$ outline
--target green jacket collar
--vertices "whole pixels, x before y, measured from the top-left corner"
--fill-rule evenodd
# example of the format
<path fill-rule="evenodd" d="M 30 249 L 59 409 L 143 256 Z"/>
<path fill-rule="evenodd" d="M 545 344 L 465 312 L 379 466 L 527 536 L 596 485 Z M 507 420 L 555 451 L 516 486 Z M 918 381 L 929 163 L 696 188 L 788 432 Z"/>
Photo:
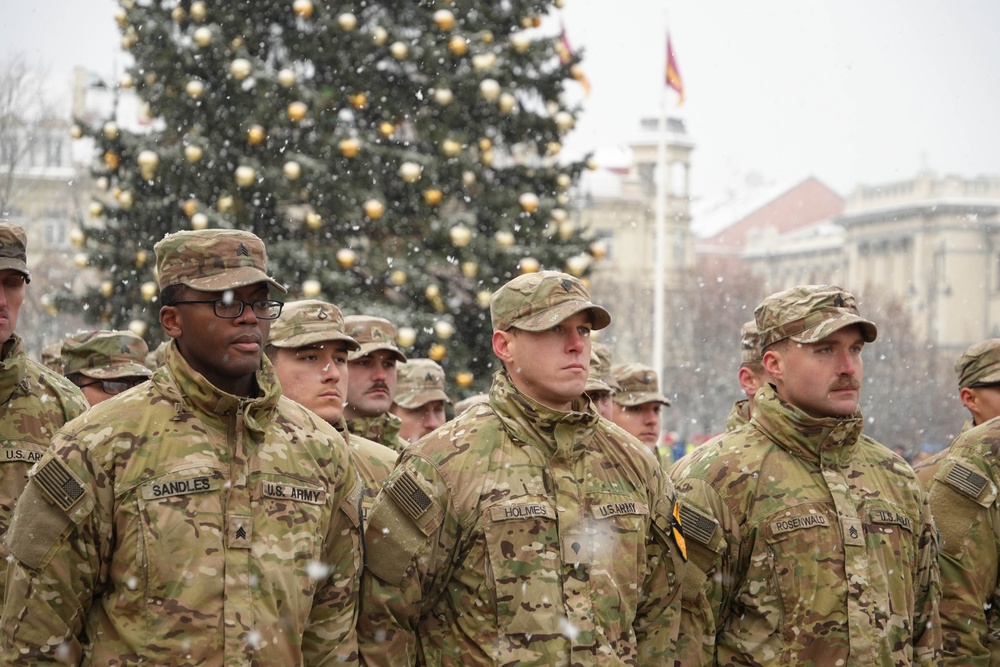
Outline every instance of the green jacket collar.
<path fill-rule="evenodd" d="M 751 423 L 755 425 L 781 447 L 799 458 L 813 461 L 835 459 L 843 462 L 851 458 L 861 435 L 864 420 L 859 409 L 851 415 L 843 417 L 814 418 L 782 399 L 769 383 L 760 389 L 755 396 L 755 407 Z"/>

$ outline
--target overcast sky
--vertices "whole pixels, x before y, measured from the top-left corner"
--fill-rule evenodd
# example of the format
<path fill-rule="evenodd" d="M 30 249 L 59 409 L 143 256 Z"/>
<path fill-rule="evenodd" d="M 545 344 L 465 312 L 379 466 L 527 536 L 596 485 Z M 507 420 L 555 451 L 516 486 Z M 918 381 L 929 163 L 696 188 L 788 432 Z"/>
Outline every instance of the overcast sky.
<path fill-rule="evenodd" d="M 944 174 L 1000 176 L 1000 4 L 994 0 L 815 0 L 756 0 L 752 2 L 713 0 L 566 0 L 561 16 L 573 47 L 585 49 L 584 68 L 593 87 L 578 127 L 567 143 L 568 153 L 596 148 L 599 163 L 622 162 L 622 149 L 635 134 L 640 117 L 657 114 L 662 87 L 667 24 L 686 89 L 686 103 L 678 109 L 670 97 L 670 110 L 684 118 L 695 145 L 691 186 L 696 197 L 714 199 L 727 190 L 738 189 L 749 173 L 781 184 L 814 175 L 845 196 L 857 185 L 885 183 L 912 178 L 922 167 Z M 0 3 L 1 56 L 18 51 L 47 66 L 54 79 L 68 82 L 74 64 L 108 74 L 123 68 L 112 0 L 33 0 Z"/>

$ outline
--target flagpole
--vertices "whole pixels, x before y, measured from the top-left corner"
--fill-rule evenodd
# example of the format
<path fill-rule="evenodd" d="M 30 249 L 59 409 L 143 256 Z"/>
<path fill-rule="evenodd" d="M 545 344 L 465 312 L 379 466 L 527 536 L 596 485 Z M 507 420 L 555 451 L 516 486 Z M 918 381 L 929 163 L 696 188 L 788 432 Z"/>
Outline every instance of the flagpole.
<path fill-rule="evenodd" d="M 657 131 L 657 151 L 655 171 L 654 264 L 653 345 L 652 367 L 660 378 L 664 377 L 665 280 L 666 266 L 665 248 L 667 193 L 666 139 L 667 131 L 667 91 L 664 86 L 661 93 L 660 110 Z"/>

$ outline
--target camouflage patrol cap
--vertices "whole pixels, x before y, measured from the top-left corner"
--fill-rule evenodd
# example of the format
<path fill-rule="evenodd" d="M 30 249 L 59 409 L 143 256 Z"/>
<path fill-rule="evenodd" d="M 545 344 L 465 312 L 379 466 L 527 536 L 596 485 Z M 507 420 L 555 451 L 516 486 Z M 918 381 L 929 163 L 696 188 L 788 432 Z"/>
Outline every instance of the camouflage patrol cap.
<path fill-rule="evenodd" d="M 360 347 L 349 354 L 348 361 L 354 361 L 378 350 L 386 350 L 392 352 L 394 357 L 400 362 L 407 362 L 406 357 L 396 344 L 397 333 L 395 327 L 389 320 L 378 317 L 363 315 L 350 315 L 345 317 L 344 323 L 345 331 L 352 338 L 359 343 Z"/>
<path fill-rule="evenodd" d="M 62 341 L 47 345 L 42 348 L 40 352 L 40 363 L 47 368 L 62 374 L 62 364 L 61 355 Z"/>
<path fill-rule="evenodd" d="M 541 271 L 521 275 L 506 283 L 491 296 L 490 303 L 491 318 L 494 331 L 505 331 L 513 327 L 527 331 L 543 331 L 584 310 L 591 310 L 593 318 L 592 328 L 596 330 L 608 327 L 612 318 L 606 309 L 591 302 L 588 290 L 579 279 L 564 273 L 552 271 Z"/>
<path fill-rule="evenodd" d="M 611 374 L 611 349 L 606 345 L 594 342 L 592 346 L 587 382 L 585 388 L 585 393 L 622 391 L 621 387 Z"/>
<path fill-rule="evenodd" d="M 340 340 L 345 342 L 349 351 L 360 350 L 360 344 L 344 332 L 344 318 L 339 308 L 332 304 L 317 299 L 309 299 L 285 303 L 279 318 L 272 323 L 269 334 L 268 343 L 280 348 L 295 348 L 326 341 Z"/>
<path fill-rule="evenodd" d="M 7 269 L 15 270 L 25 275 L 25 282 L 30 282 L 31 277 L 26 264 L 26 237 L 24 228 L 13 224 L 5 220 L 0 220 L 0 270 Z"/>
<path fill-rule="evenodd" d="M 267 274 L 267 254 L 262 240 L 253 234 L 245 231 L 229 229 L 208 229 L 204 230 L 187 230 L 169 234 L 154 245 L 157 262 L 157 273 L 160 290 L 179 283 L 203 291 L 218 292 L 262 282 L 266 282 L 280 292 L 285 293 L 286 289 Z"/>
<path fill-rule="evenodd" d="M 616 403 L 622 406 L 634 406 L 652 402 L 658 402 L 670 407 L 671 403 L 660 391 L 657 374 L 651 367 L 638 363 L 625 363 L 612 366 L 612 375 L 621 386 L 622 390 L 614 394 L 613 399 Z"/>
<path fill-rule="evenodd" d="M 150 377 L 153 373 L 143 364 L 149 349 L 143 339 L 129 331 L 118 331 L 100 330 L 83 332 L 72 335 L 64 341 L 61 349 L 62 373 L 67 376 L 77 373 L 96 379 L 106 379 L 128 377 Z"/>
<path fill-rule="evenodd" d="M 762 362 L 761 340 L 756 323 L 753 319 L 744 323 L 741 328 L 740 340 L 741 352 L 741 365 L 748 365 Z"/>
<path fill-rule="evenodd" d="M 877 329 L 874 323 L 859 316 L 855 296 L 839 287 L 826 285 L 806 285 L 795 287 L 770 295 L 755 310 L 755 320 L 759 332 L 761 349 L 787 338 L 799 343 L 815 343 L 850 325 L 859 325 L 865 342 L 873 342 L 877 336 Z"/>
<path fill-rule="evenodd" d="M 1000 384 L 1000 339 L 993 338 L 972 345 L 961 355 L 955 365 L 959 388 L 965 388 L 985 385 Z"/>
<path fill-rule="evenodd" d="M 407 409 L 415 409 L 433 401 L 444 401 L 450 405 L 452 401 L 445 392 L 445 374 L 441 366 L 431 359 L 415 358 L 397 366 L 397 386 L 394 404 Z"/>

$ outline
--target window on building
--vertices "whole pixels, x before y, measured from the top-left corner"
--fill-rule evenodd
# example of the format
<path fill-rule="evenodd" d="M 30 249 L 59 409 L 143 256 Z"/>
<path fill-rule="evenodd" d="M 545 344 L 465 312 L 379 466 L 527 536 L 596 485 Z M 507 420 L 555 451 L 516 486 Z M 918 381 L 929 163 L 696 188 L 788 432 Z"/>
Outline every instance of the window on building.
<path fill-rule="evenodd" d="M 49 167 L 57 167 L 62 166 L 62 153 L 63 141 L 61 137 L 49 135 L 45 139 L 45 149 L 44 166 Z"/>

